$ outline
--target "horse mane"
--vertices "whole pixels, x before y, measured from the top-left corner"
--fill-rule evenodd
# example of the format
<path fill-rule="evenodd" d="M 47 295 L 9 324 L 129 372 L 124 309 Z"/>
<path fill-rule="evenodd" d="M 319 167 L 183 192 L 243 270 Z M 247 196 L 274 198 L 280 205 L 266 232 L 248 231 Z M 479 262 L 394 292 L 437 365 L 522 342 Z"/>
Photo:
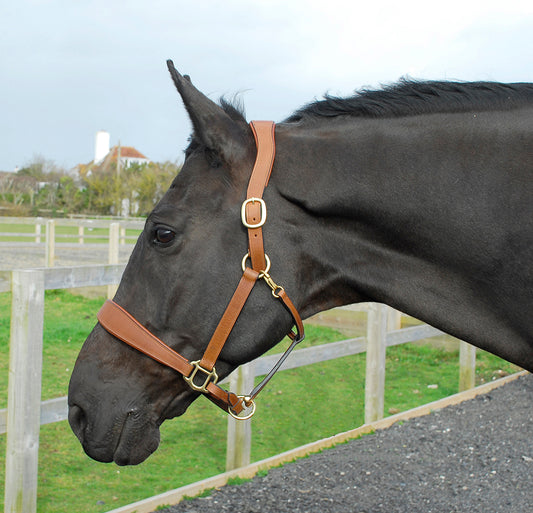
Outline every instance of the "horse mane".
<path fill-rule="evenodd" d="M 325 95 L 324 99 L 315 101 L 294 112 L 285 122 L 293 123 L 315 119 L 343 116 L 374 118 L 396 117 L 443 112 L 464 112 L 472 110 L 490 110 L 511 109 L 528 102 L 533 102 L 533 84 L 523 83 L 507 84 L 492 82 L 419 81 L 403 78 L 398 82 L 376 90 L 364 89 L 347 98 Z"/>
<path fill-rule="evenodd" d="M 396 83 L 377 89 L 362 89 L 350 97 L 345 98 L 327 95 L 323 99 L 312 102 L 297 110 L 286 119 L 284 123 L 295 123 L 327 118 L 345 116 L 369 118 L 377 118 L 398 117 L 445 112 L 456 112 L 498 110 L 508 110 L 529 103 L 533 103 L 533 83 L 464 82 L 444 81 L 420 81 L 403 78 Z M 236 95 L 232 98 L 220 97 L 219 104 L 222 108 L 233 120 L 246 123 L 245 109 L 241 99 Z M 189 139 L 189 144 L 185 152 L 186 156 L 201 144 L 193 132 Z"/>

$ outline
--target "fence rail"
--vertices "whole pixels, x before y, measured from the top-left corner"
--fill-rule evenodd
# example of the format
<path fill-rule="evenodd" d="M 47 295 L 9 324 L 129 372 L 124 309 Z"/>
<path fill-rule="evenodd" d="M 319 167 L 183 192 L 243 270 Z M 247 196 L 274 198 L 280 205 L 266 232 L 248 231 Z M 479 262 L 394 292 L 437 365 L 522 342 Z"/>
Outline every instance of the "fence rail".
<path fill-rule="evenodd" d="M 124 269 L 124 263 L 90 266 L 31 269 L 0 272 L 0 292 L 12 291 L 12 306 L 8 398 L 8 408 L 0 411 L 0 433 L 7 432 L 5 494 L 5 513 L 35 513 L 37 501 L 37 486 L 39 429 L 40 425 L 65 420 L 67 416 L 67 399 L 63 397 L 40 402 L 41 389 L 44 295 L 44 290 L 92 286 L 114 285 L 119 282 Z M 299 367 L 367 351 L 365 398 L 365 424 L 382 418 L 385 377 L 385 355 L 386 347 L 440 335 L 441 331 L 426 325 L 388 331 L 387 327 L 390 322 L 390 308 L 380 304 L 370 303 L 365 305 L 368 312 L 367 336 L 349 339 L 294 351 L 280 370 Z M 226 468 L 229 470 L 250 464 L 251 421 L 239 421 L 229 418 Z M 230 388 L 238 394 L 247 393 L 253 386 L 254 377 L 266 374 L 280 356 L 269 354 L 241 367 L 225 380 L 230 382 Z M 473 387 L 474 365 L 471 346 L 461 342 L 461 363 L 466 367 L 460 371 L 462 389 Z"/>
<path fill-rule="evenodd" d="M 48 219 L 39 217 L 33 218 L 0 217 L 0 238 L 19 238 L 20 242 L 41 244 L 45 244 L 45 265 L 52 268 L 55 262 L 56 246 L 60 244 L 76 244 L 76 246 L 89 244 L 93 241 L 107 239 L 111 248 L 118 254 L 120 246 L 134 243 L 138 237 L 137 234 L 129 235 L 126 230 L 143 230 L 145 219 L 106 220 L 102 219 Z M 15 232 L 1 231 L 2 225 L 34 225 L 34 233 L 21 231 Z M 56 227 L 72 227 L 77 228 L 77 233 L 58 233 Z M 107 233 L 94 234 L 86 232 L 94 229 L 107 230 Z M 112 258 L 110 252 L 110 263 L 114 263 Z"/>
<path fill-rule="evenodd" d="M 107 229 L 107 233 L 86 235 L 82 226 L 78 226 L 78 234 L 66 234 L 56 233 L 56 220 L 46 220 L 44 236 L 41 232 L 41 225 L 36 224 L 38 231 L 34 234 L 29 233 L 25 234 L 6 232 L 0 232 L 0 236 L 25 235 L 26 237 L 35 238 L 33 242 L 28 241 L 21 243 L 31 245 L 35 244 L 37 247 L 44 242 L 45 253 L 43 264 L 47 267 L 54 267 L 56 259 L 56 249 L 58 245 L 63 248 L 87 247 L 88 243 L 86 239 L 107 239 L 108 245 L 108 262 L 112 264 L 119 261 L 120 248 L 125 246 L 125 244 L 134 243 L 139 235 L 127 235 L 125 226 L 115 222 L 105 224 L 98 222 Z M 70 240 L 71 242 L 57 242 L 61 238 Z M 142 229 L 138 221 L 136 229 Z M 104 244 L 92 243 L 94 245 L 102 246 Z M 72 242 L 77 239 L 77 243 Z M 19 241 L 15 244 L 21 244 Z M 0 218 L 0 222 L 4 218 Z"/>
<path fill-rule="evenodd" d="M 111 223 L 118 223 L 125 228 L 130 229 L 142 229 L 146 220 L 142 218 L 124 218 L 105 219 L 71 218 L 56 218 L 52 219 L 43 217 L 14 217 L 0 216 L 0 225 L 5 224 L 11 225 L 15 224 L 26 225 L 45 225 L 47 221 L 52 220 L 59 226 L 77 227 L 82 226 L 86 228 L 108 228 Z"/>

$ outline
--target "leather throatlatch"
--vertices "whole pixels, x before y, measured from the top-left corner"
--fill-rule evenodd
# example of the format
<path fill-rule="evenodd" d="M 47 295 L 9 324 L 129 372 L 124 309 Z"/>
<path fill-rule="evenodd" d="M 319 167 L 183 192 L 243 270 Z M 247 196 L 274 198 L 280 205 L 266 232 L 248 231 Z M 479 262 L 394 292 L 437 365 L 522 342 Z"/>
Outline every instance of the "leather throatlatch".
<path fill-rule="evenodd" d="M 196 361 L 189 361 L 171 348 L 142 325 L 122 307 L 113 301 L 106 301 L 97 315 L 99 322 L 109 333 L 153 359 L 181 373 L 188 384 L 193 390 L 205 394 L 209 399 L 236 418 L 241 419 L 251 418 L 255 410 L 254 399 L 265 386 L 282 364 L 296 345 L 304 339 L 304 328 L 300 315 L 283 288 L 275 283 L 270 275 L 270 261 L 264 249 L 262 228 L 267 219 L 267 208 L 262 196 L 270 178 L 275 156 L 275 124 L 269 121 L 252 121 L 250 125 L 253 132 L 257 148 L 257 155 L 248 187 L 246 197 L 241 209 L 241 219 L 248 232 L 248 253 L 244 256 L 241 264 L 243 273 L 238 285 L 201 359 Z M 291 340 L 290 346 L 267 376 L 246 396 L 238 396 L 217 386 L 218 377 L 215 367 L 216 361 L 240 314 L 253 287 L 261 278 L 271 289 L 273 297 L 279 300 L 292 316 L 295 331 L 291 330 L 288 334 Z"/>

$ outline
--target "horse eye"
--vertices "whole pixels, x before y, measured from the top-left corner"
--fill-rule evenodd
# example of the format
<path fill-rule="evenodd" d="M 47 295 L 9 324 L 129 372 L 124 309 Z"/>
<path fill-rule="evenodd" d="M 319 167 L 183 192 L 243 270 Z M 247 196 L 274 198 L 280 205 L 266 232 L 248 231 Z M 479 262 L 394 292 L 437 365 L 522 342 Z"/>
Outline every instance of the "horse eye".
<path fill-rule="evenodd" d="M 171 230 L 167 228 L 158 228 L 155 230 L 154 237 L 154 242 L 160 244 L 168 244 L 173 241 L 175 237 L 175 233 Z"/>

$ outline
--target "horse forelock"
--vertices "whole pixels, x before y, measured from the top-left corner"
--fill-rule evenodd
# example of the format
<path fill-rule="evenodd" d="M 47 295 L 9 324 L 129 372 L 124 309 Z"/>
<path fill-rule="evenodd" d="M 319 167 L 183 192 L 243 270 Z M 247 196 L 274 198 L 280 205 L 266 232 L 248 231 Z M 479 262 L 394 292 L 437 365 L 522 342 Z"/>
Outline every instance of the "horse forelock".
<path fill-rule="evenodd" d="M 533 84 L 525 83 L 507 84 L 492 82 L 419 81 L 403 78 L 399 82 L 377 89 L 362 89 L 351 97 L 343 98 L 325 94 L 324 99 L 310 103 L 293 113 L 285 122 L 291 123 L 342 116 L 377 118 L 396 117 L 445 112 L 464 112 L 472 110 L 489 110 L 510 109 L 526 103 L 533 103 Z"/>

